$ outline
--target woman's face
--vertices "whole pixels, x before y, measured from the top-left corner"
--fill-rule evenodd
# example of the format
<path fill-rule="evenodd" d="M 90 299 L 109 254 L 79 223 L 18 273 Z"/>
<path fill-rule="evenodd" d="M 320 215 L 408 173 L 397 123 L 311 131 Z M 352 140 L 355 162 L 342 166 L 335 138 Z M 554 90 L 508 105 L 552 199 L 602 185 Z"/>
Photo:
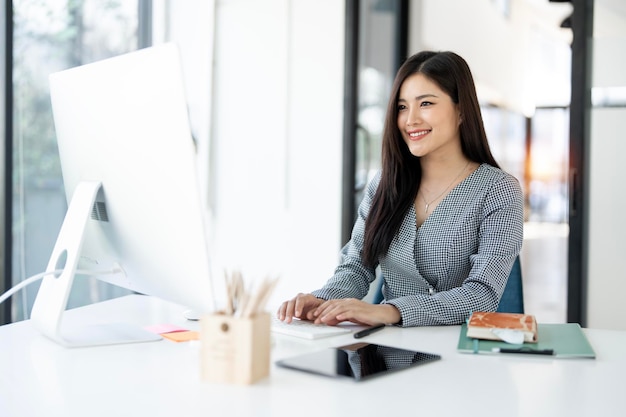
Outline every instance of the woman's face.
<path fill-rule="evenodd" d="M 452 150 L 457 151 L 460 147 L 460 138 L 459 127 L 461 119 L 457 106 L 448 94 L 443 91 L 439 86 L 421 73 L 416 73 L 406 78 L 401 86 L 397 104 L 398 112 L 397 123 L 402 136 L 410 151 L 414 156 L 421 157 L 439 155 L 444 157 Z"/>

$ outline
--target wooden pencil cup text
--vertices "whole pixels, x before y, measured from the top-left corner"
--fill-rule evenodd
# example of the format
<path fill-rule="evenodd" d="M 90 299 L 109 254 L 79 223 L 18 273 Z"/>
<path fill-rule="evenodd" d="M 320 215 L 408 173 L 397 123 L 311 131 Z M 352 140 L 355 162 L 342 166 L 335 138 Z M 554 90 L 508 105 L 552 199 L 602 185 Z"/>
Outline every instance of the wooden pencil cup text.
<path fill-rule="evenodd" d="M 268 313 L 260 313 L 254 316 L 243 318 L 220 314 L 208 315 L 201 319 L 201 376 L 203 381 L 208 382 L 243 384 L 251 384 L 269 375 L 270 365 L 270 317 Z"/>

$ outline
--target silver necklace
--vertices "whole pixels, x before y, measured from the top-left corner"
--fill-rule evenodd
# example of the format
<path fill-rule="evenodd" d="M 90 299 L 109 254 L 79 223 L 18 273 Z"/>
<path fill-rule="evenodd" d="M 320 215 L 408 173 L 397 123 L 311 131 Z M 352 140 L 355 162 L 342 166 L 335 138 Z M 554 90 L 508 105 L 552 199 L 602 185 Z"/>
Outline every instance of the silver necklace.
<path fill-rule="evenodd" d="M 464 167 L 450 183 L 437 197 L 433 199 L 429 202 L 426 201 L 424 193 L 422 191 L 421 194 L 422 198 L 425 204 L 424 214 L 425 213 L 427 213 L 430 205 L 444 195 L 452 185 L 461 175 L 466 170 L 469 165 L 471 161 L 468 161 L 468 162 Z"/>

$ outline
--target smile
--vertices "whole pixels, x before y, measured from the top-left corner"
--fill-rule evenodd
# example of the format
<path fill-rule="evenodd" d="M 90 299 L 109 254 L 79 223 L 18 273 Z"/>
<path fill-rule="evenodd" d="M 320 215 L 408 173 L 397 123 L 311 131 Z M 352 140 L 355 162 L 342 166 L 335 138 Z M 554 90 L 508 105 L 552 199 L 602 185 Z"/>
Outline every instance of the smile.
<path fill-rule="evenodd" d="M 422 131 L 410 132 L 409 133 L 409 137 L 412 139 L 417 139 L 431 132 L 431 130 L 420 130 Z"/>

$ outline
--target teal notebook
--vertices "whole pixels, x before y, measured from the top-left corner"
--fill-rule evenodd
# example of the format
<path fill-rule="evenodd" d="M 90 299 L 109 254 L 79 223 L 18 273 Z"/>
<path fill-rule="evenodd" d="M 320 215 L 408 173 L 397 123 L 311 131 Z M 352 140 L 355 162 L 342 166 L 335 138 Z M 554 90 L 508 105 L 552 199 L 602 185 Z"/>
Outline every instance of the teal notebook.
<path fill-rule="evenodd" d="M 595 353 L 593 349 L 579 324 L 575 323 L 567 323 L 563 324 L 538 324 L 538 343 L 526 343 L 518 345 L 497 341 L 475 339 L 466 337 L 467 329 L 467 324 L 462 324 L 457 349 L 460 352 L 464 353 L 499 354 L 498 349 L 509 349 L 516 350 L 522 348 L 520 354 L 524 354 L 523 350 L 527 349 L 531 349 L 535 351 L 541 351 L 552 350 L 554 355 L 544 355 L 548 357 L 567 358 L 588 358 L 595 359 Z"/>

